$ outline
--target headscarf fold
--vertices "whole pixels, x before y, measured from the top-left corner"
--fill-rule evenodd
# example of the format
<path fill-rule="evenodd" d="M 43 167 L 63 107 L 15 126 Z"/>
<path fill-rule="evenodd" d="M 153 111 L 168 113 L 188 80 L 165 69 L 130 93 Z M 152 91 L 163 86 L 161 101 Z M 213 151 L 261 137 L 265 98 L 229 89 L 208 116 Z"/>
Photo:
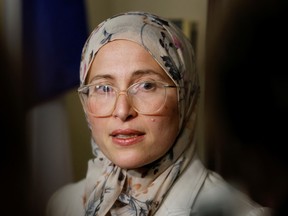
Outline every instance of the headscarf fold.
<path fill-rule="evenodd" d="M 80 86 L 84 85 L 86 80 L 87 74 L 95 57 L 99 49 L 111 41 L 120 39 L 132 41 L 137 43 L 147 50 L 163 69 L 178 88 L 179 132 L 177 139 L 171 149 L 163 156 L 156 161 L 143 167 L 135 169 L 123 169 L 114 164 L 103 154 L 92 137 L 92 147 L 95 158 L 91 159 L 88 163 L 88 167 L 84 197 L 85 216 L 106 215 L 109 211 L 111 215 L 126 215 L 141 216 L 152 215 L 156 212 L 167 193 L 177 178 L 183 171 L 191 160 L 195 152 L 195 146 L 196 138 L 195 134 L 197 101 L 199 96 L 199 83 L 198 76 L 195 69 L 195 61 L 193 49 L 190 42 L 184 35 L 181 30 L 168 20 L 149 13 L 136 11 L 118 14 L 100 23 L 91 34 L 84 45 L 81 58 L 80 71 Z"/>

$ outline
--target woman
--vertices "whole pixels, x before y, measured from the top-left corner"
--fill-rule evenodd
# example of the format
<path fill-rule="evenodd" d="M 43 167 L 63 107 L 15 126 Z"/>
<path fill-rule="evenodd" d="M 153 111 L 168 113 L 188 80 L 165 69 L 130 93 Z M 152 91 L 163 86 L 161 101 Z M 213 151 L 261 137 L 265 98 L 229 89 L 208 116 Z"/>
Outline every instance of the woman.
<path fill-rule="evenodd" d="M 199 95 L 199 85 L 198 76 L 195 70 L 194 53 L 188 40 L 179 29 L 167 20 L 145 12 L 129 12 L 114 16 L 103 22 L 92 32 L 83 49 L 80 70 L 80 83 L 79 93 L 92 135 L 92 145 L 95 158 L 89 161 L 86 179 L 75 184 L 68 185 L 56 193 L 49 202 L 48 215 L 138 215 L 187 215 L 196 214 L 200 215 L 207 203 L 213 202 L 201 202 L 217 189 L 222 195 L 230 193 L 230 188 L 219 176 L 206 170 L 199 160 L 195 152 L 196 140 L 195 129 L 196 125 L 197 103 Z M 237 209 L 238 215 L 247 215 L 253 211 L 255 216 L 264 213 L 264 209 L 248 200 L 245 196 L 239 193 L 236 200 L 242 207 Z M 234 200 L 229 195 L 229 201 Z"/>

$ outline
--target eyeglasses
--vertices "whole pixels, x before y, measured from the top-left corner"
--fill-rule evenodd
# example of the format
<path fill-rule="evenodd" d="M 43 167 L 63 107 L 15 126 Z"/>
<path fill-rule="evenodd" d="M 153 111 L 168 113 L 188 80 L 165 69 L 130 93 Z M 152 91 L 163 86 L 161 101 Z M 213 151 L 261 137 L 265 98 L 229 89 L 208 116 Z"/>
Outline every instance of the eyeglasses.
<path fill-rule="evenodd" d="M 168 88 L 177 88 L 177 86 L 171 85 L 156 81 L 144 81 L 142 82 L 134 83 L 125 90 L 120 91 L 119 89 L 111 85 L 99 83 L 95 83 L 86 85 L 79 88 L 78 91 L 81 101 L 84 106 L 86 111 L 93 116 L 98 117 L 104 117 L 112 115 L 115 108 L 118 97 L 122 94 L 127 96 L 129 103 L 133 108 L 136 111 L 141 114 L 154 114 L 158 112 L 164 105 L 166 101 L 167 97 L 166 90 Z"/>

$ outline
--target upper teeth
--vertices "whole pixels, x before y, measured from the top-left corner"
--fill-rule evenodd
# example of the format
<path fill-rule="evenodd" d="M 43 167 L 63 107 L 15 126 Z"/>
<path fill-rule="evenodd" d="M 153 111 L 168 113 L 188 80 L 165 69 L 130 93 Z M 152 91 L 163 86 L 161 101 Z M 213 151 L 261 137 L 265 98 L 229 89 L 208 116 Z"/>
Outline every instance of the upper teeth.
<path fill-rule="evenodd" d="M 114 137 L 121 138 L 128 138 L 135 137 L 138 135 L 132 134 L 119 134 Z"/>

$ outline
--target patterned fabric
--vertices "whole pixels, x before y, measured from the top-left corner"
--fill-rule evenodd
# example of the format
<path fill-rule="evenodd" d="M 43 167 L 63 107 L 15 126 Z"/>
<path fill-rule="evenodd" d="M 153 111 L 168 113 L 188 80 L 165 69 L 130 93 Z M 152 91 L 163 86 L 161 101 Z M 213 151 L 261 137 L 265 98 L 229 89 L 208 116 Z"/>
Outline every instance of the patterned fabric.
<path fill-rule="evenodd" d="M 85 215 L 90 216 L 111 214 L 112 215 L 134 215 L 132 216 L 152 215 L 156 212 L 166 194 L 173 184 L 175 180 L 187 166 L 190 163 L 195 151 L 196 106 L 199 94 L 199 85 L 198 76 L 195 69 L 195 62 L 193 49 L 189 41 L 184 35 L 180 29 L 167 20 L 159 17 L 155 15 L 143 12 L 128 12 L 113 16 L 103 22 L 93 31 L 83 47 L 80 69 L 80 74 L 81 86 L 85 84 L 85 79 L 94 58 L 100 48 L 111 41 L 119 39 L 123 39 L 135 42 L 145 48 L 164 70 L 178 88 L 178 101 L 180 122 L 179 125 L 179 134 L 174 144 L 167 154 L 156 161 L 139 169 L 122 169 L 111 162 L 101 151 L 92 138 L 92 147 L 95 158 L 89 161 L 84 195 Z"/>

